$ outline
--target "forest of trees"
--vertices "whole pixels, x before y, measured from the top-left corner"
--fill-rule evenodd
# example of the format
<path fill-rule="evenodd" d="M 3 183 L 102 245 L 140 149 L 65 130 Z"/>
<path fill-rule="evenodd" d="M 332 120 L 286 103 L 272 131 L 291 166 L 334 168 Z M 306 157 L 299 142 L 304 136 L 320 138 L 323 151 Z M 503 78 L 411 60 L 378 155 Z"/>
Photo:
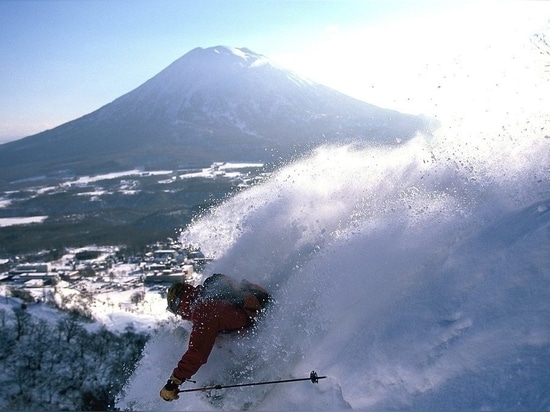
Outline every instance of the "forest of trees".
<path fill-rule="evenodd" d="M 123 333 L 114 333 L 99 325 L 86 322 L 78 312 L 74 311 L 62 314 L 55 323 L 34 317 L 22 306 L 10 310 L 0 309 L 0 349 L 0 410 L 113 410 L 116 397 L 132 373 L 149 336 L 137 332 L 129 325 Z"/>

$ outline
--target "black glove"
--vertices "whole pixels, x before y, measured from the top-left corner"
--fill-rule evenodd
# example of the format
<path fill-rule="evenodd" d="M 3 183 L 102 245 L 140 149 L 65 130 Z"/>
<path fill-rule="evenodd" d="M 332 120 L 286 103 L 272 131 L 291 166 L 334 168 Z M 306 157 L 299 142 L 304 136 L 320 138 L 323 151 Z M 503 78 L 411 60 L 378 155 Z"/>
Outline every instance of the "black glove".
<path fill-rule="evenodd" d="M 182 380 L 177 378 L 172 375 L 160 392 L 160 397 L 166 401 L 171 401 L 179 399 L 178 391 L 179 393 L 179 387 L 183 382 Z"/>

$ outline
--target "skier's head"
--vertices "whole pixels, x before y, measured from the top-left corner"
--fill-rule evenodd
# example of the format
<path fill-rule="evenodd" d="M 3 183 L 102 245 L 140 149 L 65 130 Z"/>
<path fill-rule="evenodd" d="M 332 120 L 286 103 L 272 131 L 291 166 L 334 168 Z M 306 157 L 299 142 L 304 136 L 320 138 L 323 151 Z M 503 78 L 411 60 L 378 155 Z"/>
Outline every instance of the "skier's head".
<path fill-rule="evenodd" d="M 168 305 L 167 310 L 176 315 L 180 315 L 184 318 L 188 318 L 191 314 L 190 312 L 192 303 L 194 302 L 198 293 L 198 289 L 186 283 L 175 283 L 168 289 L 167 296 L 167 301 Z"/>

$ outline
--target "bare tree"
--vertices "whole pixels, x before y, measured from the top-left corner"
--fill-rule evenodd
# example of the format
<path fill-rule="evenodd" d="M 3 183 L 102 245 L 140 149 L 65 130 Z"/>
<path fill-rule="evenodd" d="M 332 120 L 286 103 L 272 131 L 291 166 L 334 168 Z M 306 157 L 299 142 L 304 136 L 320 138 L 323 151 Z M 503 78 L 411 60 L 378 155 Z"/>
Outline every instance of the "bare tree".
<path fill-rule="evenodd" d="M 137 306 L 140 303 L 145 299 L 145 292 L 143 291 L 136 291 L 138 292 L 134 292 L 131 296 L 131 303 L 132 303 Z"/>
<path fill-rule="evenodd" d="M 4 309 L 0 309 L 0 325 L 2 328 L 3 330 L 6 326 L 7 316 L 6 310 Z"/>
<path fill-rule="evenodd" d="M 70 343 L 71 340 L 82 328 L 79 321 L 79 315 L 76 311 L 72 311 L 67 315 L 59 320 L 57 324 L 58 329 L 65 337 L 66 342 Z"/>
<path fill-rule="evenodd" d="M 550 67 L 550 25 L 550 21 L 548 24 L 549 28 L 539 33 L 535 34 L 532 38 L 532 42 L 539 51 L 539 53 L 545 57 L 549 62 L 549 63 L 545 64 L 545 67 Z"/>
<path fill-rule="evenodd" d="M 21 307 L 22 308 L 14 308 L 13 310 L 15 317 L 15 323 L 16 339 L 18 342 L 25 333 L 28 326 L 29 316 L 25 308 Z"/>

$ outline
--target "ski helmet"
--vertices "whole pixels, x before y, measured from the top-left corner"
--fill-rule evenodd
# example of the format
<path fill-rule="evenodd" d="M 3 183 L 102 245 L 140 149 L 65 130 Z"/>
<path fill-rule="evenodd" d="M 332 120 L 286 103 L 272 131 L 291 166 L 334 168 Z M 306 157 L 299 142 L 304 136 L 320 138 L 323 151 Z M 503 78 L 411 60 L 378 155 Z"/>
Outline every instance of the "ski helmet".
<path fill-rule="evenodd" d="M 167 310 L 174 314 L 181 314 L 186 311 L 187 311 L 189 307 L 194 299 L 195 295 L 195 289 L 192 285 L 185 283 L 175 283 L 168 289 L 167 296 L 167 303 L 168 305 Z"/>

